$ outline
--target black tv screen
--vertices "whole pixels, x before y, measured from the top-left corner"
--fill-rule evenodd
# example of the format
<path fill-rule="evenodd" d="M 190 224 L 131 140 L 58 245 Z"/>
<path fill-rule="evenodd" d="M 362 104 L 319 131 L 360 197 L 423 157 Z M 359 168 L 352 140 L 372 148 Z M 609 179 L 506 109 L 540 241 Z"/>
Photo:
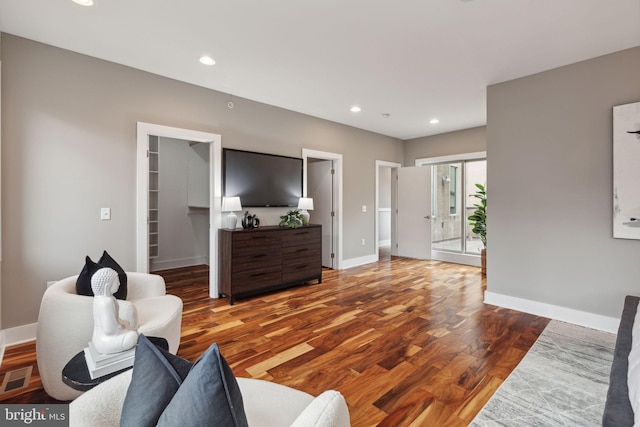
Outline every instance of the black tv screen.
<path fill-rule="evenodd" d="M 299 199 L 302 195 L 303 175 L 303 159 L 231 149 L 223 149 L 223 193 L 225 197 L 239 196 L 243 207 L 297 207 Z"/>

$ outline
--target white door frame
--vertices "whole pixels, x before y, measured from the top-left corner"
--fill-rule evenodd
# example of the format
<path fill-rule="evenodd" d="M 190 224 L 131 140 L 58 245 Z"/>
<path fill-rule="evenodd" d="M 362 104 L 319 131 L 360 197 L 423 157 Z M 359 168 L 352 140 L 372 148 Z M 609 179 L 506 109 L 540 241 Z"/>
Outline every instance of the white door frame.
<path fill-rule="evenodd" d="M 209 297 L 214 298 L 219 298 L 218 277 L 218 230 L 221 226 L 221 196 L 222 192 L 221 179 L 221 135 L 142 122 L 137 122 L 137 181 L 136 244 L 137 248 L 136 267 L 138 272 L 149 272 L 148 242 L 149 166 L 148 158 L 149 142 L 149 136 L 156 136 L 211 144 L 209 152 L 209 161 L 210 165 L 209 176 L 210 183 L 209 236 Z"/>
<path fill-rule="evenodd" d="M 343 158 L 342 154 L 319 151 L 302 148 L 303 168 L 303 196 L 307 196 L 307 164 L 308 158 L 314 158 L 334 161 L 334 205 L 335 219 L 338 225 L 334 231 L 333 241 L 335 250 L 335 258 L 334 268 L 339 270 L 342 269 L 343 247 L 343 217 L 342 213 L 343 173 Z"/>
<path fill-rule="evenodd" d="M 395 169 L 402 167 L 400 163 L 379 160 L 375 160 L 375 217 L 374 221 L 375 235 L 375 255 L 376 261 L 379 261 L 379 185 L 380 167 L 388 167 Z M 395 213 L 397 207 L 396 202 L 392 196 L 391 207 L 391 231 L 392 229 L 391 238 L 391 250 L 394 255 L 397 242 L 397 233 L 394 231 L 397 230 L 396 217 Z M 391 186 L 394 185 L 393 181 L 392 179 Z"/>

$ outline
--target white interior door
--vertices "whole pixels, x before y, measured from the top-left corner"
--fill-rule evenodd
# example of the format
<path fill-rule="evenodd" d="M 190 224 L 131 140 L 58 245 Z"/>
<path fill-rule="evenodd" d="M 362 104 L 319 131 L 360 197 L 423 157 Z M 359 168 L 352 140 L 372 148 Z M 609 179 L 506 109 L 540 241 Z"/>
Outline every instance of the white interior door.
<path fill-rule="evenodd" d="M 307 197 L 313 198 L 314 202 L 314 210 L 310 212 L 310 222 L 314 224 L 322 224 L 322 267 L 334 268 L 332 255 L 334 252 L 333 243 L 334 217 L 334 205 L 333 176 L 332 172 L 333 168 L 333 161 L 329 160 L 313 161 L 307 161 Z"/>
<path fill-rule="evenodd" d="M 396 216 L 397 232 L 397 256 L 421 259 L 431 259 L 431 166 L 421 166 L 419 167 L 411 167 L 397 168 L 397 212 Z"/>

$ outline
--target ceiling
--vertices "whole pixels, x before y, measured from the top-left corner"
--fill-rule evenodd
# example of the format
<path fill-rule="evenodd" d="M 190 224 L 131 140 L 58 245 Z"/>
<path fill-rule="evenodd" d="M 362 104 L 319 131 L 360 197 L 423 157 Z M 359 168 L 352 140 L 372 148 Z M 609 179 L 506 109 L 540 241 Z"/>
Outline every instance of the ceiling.
<path fill-rule="evenodd" d="M 0 31 L 9 33 L 230 94 L 402 139 L 432 135 L 486 124 L 486 86 L 640 45 L 640 0 L 219 0 L 95 0 L 91 7 L 77 5 L 70 0 L 0 0 Z M 213 66 L 201 65 L 198 58 L 206 53 L 217 61 Z M 355 114 L 349 109 L 356 104 L 363 110 Z M 441 121 L 437 124 L 429 124 L 434 117 Z"/>

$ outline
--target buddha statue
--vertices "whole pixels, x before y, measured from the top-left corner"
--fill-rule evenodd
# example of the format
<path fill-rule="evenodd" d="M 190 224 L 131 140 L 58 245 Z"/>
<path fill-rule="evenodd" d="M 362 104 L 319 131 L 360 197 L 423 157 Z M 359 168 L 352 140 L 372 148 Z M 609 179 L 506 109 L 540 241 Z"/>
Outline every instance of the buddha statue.
<path fill-rule="evenodd" d="M 93 310 L 94 326 L 92 338 L 93 345 L 98 352 L 108 354 L 125 351 L 134 347 L 138 339 L 137 324 L 137 313 L 133 304 L 125 300 L 118 301 L 113 295 L 119 288 L 120 284 L 117 272 L 110 268 L 102 268 L 92 276 L 91 284 L 94 295 Z"/>

